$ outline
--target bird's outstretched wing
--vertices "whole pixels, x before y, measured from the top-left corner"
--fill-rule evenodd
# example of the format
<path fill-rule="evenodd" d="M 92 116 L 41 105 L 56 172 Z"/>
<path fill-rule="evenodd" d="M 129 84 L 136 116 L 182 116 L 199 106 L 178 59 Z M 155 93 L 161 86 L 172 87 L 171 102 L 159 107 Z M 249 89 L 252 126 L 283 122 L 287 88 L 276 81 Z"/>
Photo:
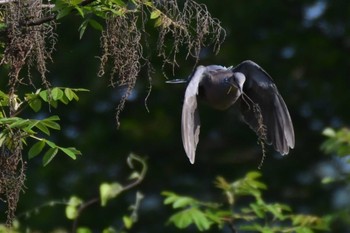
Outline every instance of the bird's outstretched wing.
<path fill-rule="evenodd" d="M 279 93 L 275 84 L 269 74 L 262 69 L 259 65 L 251 61 L 245 61 L 233 68 L 233 72 L 241 72 L 247 77 L 243 87 L 243 94 L 240 99 L 240 110 L 246 123 L 257 133 L 259 137 L 265 140 L 269 144 L 273 144 L 275 150 L 283 155 L 289 153 L 289 148 L 294 148 L 295 140 L 293 127 L 290 115 L 286 105 L 282 97 Z M 249 97 L 248 99 L 245 95 Z"/>
<path fill-rule="evenodd" d="M 197 104 L 197 100 L 198 88 L 201 81 L 203 77 L 203 73 L 207 72 L 206 71 L 206 67 L 202 66 L 199 66 L 191 78 L 186 90 L 184 100 L 182 112 L 182 139 L 184 148 L 187 155 L 191 163 L 193 164 L 195 160 L 195 156 L 196 148 L 198 143 L 200 130 L 200 120 L 198 112 Z"/>

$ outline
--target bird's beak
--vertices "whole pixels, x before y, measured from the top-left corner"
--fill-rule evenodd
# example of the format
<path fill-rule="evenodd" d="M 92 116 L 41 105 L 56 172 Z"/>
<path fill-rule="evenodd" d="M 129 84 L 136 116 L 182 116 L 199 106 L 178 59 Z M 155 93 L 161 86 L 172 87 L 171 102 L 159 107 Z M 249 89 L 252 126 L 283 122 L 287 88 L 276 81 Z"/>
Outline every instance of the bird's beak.
<path fill-rule="evenodd" d="M 224 82 L 228 84 L 228 86 L 229 84 L 231 88 L 233 88 L 241 90 L 241 89 L 238 84 L 234 81 L 234 79 L 230 77 L 231 78 L 225 78 Z"/>

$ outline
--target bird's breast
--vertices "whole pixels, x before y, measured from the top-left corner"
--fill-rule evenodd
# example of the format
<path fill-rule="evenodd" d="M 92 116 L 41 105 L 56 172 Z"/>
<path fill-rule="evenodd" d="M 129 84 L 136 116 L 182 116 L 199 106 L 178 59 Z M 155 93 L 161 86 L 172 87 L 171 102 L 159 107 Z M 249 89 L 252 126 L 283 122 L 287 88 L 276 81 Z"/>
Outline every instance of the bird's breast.
<path fill-rule="evenodd" d="M 199 97 L 210 106 L 213 108 L 220 110 L 225 110 L 227 109 L 234 104 L 240 95 L 241 94 L 239 90 L 235 87 L 227 84 L 221 84 L 209 83 L 211 84 L 201 85 L 199 88 Z"/>

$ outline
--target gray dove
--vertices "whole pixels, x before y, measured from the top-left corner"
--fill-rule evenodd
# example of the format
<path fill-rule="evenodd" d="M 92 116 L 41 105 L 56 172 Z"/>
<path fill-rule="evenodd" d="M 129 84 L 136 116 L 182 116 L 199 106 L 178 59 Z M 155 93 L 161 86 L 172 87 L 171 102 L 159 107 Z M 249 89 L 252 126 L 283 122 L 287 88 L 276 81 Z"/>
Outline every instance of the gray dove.
<path fill-rule="evenodd" d="M 234 67 L 226 67 L 218 65 L 198 66 L 189 80 L 172 80 L 167 83 L 188 83 L 185 94 L 182 112 L 182 140 L 185 151 L 191 163 L 195 163 L 195 158 L 196 148 L 199 140 L 200 126 L 200 120 L 198 110 L 197 98 L 203 101 L 213 108 L 220 110 L 226 110 L 237 102 L 244 121 L 255 131 L 259 138 L 269 145 L 273 145 L 274 149 L 281 154 L 284 155 L 289 153 L 289 148 L 294 148 L 295 142 L 294 129 L 288 109 L 273 80 L 268 73 L 258 65 L 252 61 L 247 60 Z"/>

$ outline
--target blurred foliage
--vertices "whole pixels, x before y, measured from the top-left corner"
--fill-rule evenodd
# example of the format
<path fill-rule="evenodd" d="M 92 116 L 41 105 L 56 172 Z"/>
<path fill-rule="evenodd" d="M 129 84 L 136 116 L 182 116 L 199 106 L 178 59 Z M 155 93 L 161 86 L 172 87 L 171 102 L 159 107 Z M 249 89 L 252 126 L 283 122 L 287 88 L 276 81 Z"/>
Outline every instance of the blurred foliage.
<path fill-rule="evenodd" d="M 266 203 L 262 197 L 261 191 L 268 188 L 265 184 L 257 179 L 262 175 L 258 172 L 254 171 L 246 174 L 245 177 L 238 179 L 230 184 L 222 177 L 217 177 L 216 182 L 216 186 L 223 191 L 226 197 L 226 203 L 220 203 L 202 202 L 191 197 L 181 196 L 171 192 L 162 192 L 165 197 L 164 205 L 172 205 L 172 208 L 178 211 L 169 218 L 169 222 L 181 229 L 189 227 L 193 223 L 199 231 L 208 231 L 214 224 L 221 230 L 225 225 L 229 225 L 233 232 L 240 232 L 244 231 L 269 233 L 270 232 L 298 232 L 296 233 L 308 232 L 312 233 L 315 230 L 329 230 L 330 216 L 321 218 L 316 216 L 300 214 L 294 213 L 288 205 L 279 203 Z M 254 198 L 247 203 L 242 205 L 239 199 L 250 196 Z"/>
<path fill-rule="evenodd" d="M 335 154 L 341 157 L 349 156 L 350 154 L 350 130 L 347 128 L 343 128 L 336 131 L 331 128 L 327 128 L 323 131 L 323 135 L 327 137 L 328 139 L 321 145 L 321 149 L 326 152 L 324 153 L 331 154 Z M 347 161 L 346 162 L 350 164 L 350 162 L 349 158 L 345 160 Z"/>
<path fill-rule="evenodd" d="M 322 143 L 321 148 L 326 153 L 333 157 L 336 161 L 337 169 L 335 173 L 331 174 L 327 174 L 323 177 L 322 182 L 326 185 L 331 186 L 336 189 L 341 190 L 350 191 L 350 132 L 348 128 L 341 128 L 336 130 L 332 128 L 325 128 L 322 134 L 328 138 Z M 342 207 L 338 210 L 332 213 L 334 218 L 334 223 L 342 226 L 346 229 L 350 229 L 350 202 L 349 201 L 341 203 Z"/>
<path fill-rule="evenodd" d="M 129 181 L 126 185 L 122 185 L 116 182 L 111 184 L 103 183 L 100 186 L 100 193 L 99 197 L 92 198 L 86 201 L 77 196 L 73 195 L 66 201 L 52 201 L 46 204 L 37 207 L 32 210 L 23 213 L 27 218 L 31 218 L 40 214 L 43 209 L 48 207 L 53 208 L 57 208 L 58 205 L 65 205 L 65 217 L 73 222 L 72 225 L 72 232 L 83 233 L 94 232 L 89 226 L 79 226 L 78 223 L 79 218 L 84 212 L 89 211 L 89 207 L 92 205 L 100 202 L 100 207 L 106 207 L 108 200 L 117 199 L 118 195 L 133 188 L 141 183 L 145 176 L 147 171 L 147 165 L 145 159 L 142 158 L 134 154 L 130 154 L 127 159 L 128 166 L 133 170 L 129 177 Z M 128 209 L 131 212 L 128 215 L 126 210 L 121 218 L 123 225 L 116 229 L 111 226 L 104 228 L 102 232 L 105 233 L 112 233 L 116 232 L 123 233 L 128 232 L 138 220 L 138 214 L 141 202 L 144 197 L 141 192 L 137 191 L 135 196 L 135 200 L 134 204 L 130 205 Z M 22 228 L 19 221 L 15 220 L 10 228 L 0 224 L 0 232 L 12 233 L 19 232 L 37 232 L 37 230 L 25 228 Z M 52 232 L 69 232 L 68 230 L 58 229 Z"/>

